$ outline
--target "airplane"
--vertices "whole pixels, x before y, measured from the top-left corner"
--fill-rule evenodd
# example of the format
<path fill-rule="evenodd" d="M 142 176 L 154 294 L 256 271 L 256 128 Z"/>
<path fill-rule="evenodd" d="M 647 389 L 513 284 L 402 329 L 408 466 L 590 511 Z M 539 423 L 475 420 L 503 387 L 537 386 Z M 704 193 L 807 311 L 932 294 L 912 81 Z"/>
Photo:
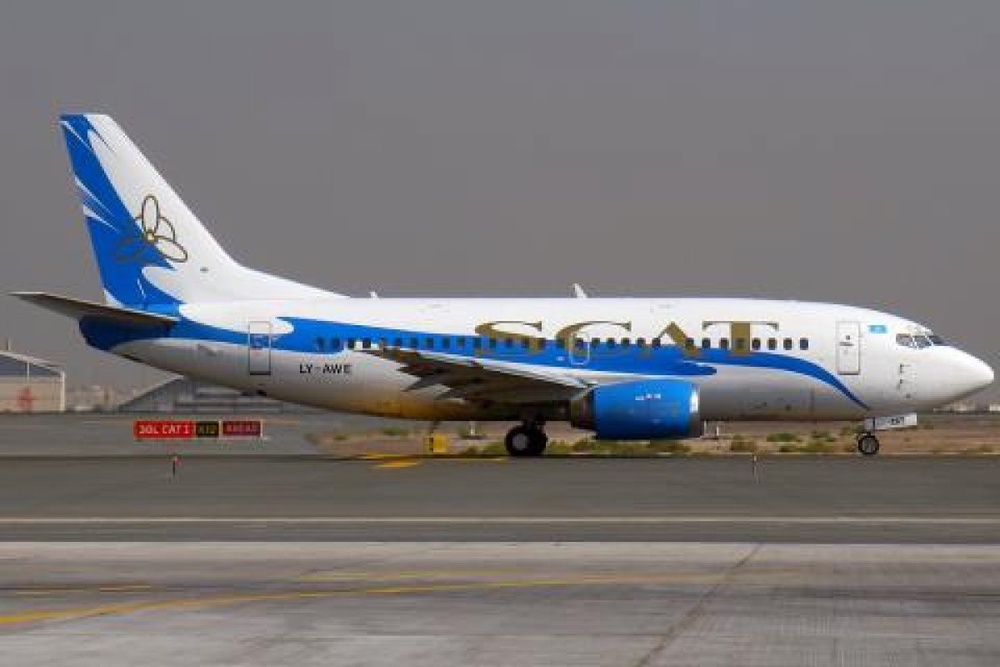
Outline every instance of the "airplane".
<path fill-rule="evenodd" d="M 262 396 L 340 411 L 422 420 L 513 421 L 504 443 L 511 456 L 540 456 L 546 448 L 545 423 L 561 420 L 594 432 L 599 439 L 640 440 L 698 437 L 706 422 L 735 420 L 864 421 L 856 442 L 859 453 L 873 456 L 879 449 L 878 430 L 913 424 L 914 413 L 952 402 L 992 384 L 995 375 L 989 365 L 945 342 L 925 326 L 891 314 L 846 305 L 742 298 L 592 298 L 575 284 L 573 298 L 384 298 L 354 298 L 250 269 L 232 259 L 110 116 L 71 113 L 60 120 L 104 291 L 104 303 L 39 292 L 14 293 L 21 299 L 75 319 L 89 346 L 144 364 Z"/>

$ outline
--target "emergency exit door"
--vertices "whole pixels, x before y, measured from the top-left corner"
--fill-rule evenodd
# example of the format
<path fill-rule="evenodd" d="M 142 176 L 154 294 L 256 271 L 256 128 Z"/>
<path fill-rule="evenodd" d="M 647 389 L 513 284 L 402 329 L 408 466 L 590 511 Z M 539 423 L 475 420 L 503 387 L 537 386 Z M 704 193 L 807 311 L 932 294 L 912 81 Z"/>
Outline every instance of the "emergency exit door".
<path fill-rule="evenodd" d="M 271 375 L 271 351 L 272 333 L 271 322 L 249 322 L 248 327 L 248 371 L 250 375 Z"/>
<path fill-rule="evenodd" d="M 837 322 L 837 342 L 836 349 L 838 373 L 844 375 L 860 374 L 861 356 L 860 323 L 856 322 Z"/>

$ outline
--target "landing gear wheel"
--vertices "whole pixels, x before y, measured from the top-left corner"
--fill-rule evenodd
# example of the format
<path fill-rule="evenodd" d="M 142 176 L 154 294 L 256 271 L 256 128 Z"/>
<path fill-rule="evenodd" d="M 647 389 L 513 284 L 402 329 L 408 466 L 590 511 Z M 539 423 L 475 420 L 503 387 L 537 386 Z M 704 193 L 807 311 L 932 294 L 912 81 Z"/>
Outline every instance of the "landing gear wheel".
<path fill-rule="evenodd" d="M 541 456 L 547 444 L 548 438 L 544 431 L 540 428 L 526 425 L 521 425 L 511 429 L 505 436 L 505 446 L 509 454 L 514 457 Z"/>
<path fill-rule="evenodd" d="M 876 455 L 879 451 L 880 445 L 879 441 L 876 436 L 871 433 L 866 432 L 859 435 L 857 439 L 857 448 L 860 454 L 867 457 Z"/>

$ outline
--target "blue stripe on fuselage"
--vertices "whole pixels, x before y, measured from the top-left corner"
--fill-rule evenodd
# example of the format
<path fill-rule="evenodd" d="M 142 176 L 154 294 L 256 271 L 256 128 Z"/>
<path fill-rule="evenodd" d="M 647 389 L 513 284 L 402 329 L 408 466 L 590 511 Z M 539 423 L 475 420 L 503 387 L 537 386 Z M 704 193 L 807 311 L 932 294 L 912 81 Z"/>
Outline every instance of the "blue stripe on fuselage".
<path fill-rule="evenodd" d="M 740 354 L 718 349 L 698 350 L 698 357 L 686 357 L 677 345 L 638 348 L 634 346 L 609 348 L 593 346 L 589 361 L 584 365 L 571 365 L 566 351 L 547 339 L 541 350 L 522 347 L 519 340 L 510 348 L 501 339 L 496 349 L 488 348 L 485 337 L 386 328 L 347 323 L 297 318 L 277 318 L 292 325 L 292 332 L 275 334 L 272 340 L 273 350 L 321 355 L 334 355 L 345 351 L 348 339 L 371 340 L 373 345 L 382 340 L 394 346 L 396 339 L 402 339 L 403 348 L 411 349 L 410 338 L 417 338 L 422 350 L 430 338 L 433 351 L 460 357 L 487 357 L 500 360 L 553 368 L 585 369 L 600 372 L 692 378 L 717 374 L 716 366 L 731 366 L 780 370 L 810 377 L 836 389 L 864 410 L 869 408 L 834 375 L 815 363 L 791 356 L 756 351 Z M 148 329 L 133 329 L 101 322 L 93 322 L 86 326 L 81 321 L 81 330 L 90 345 L 109 351 L 121 343 L 160 337 L 161 332 Z M 247 332 L 214 327 L 185 318 L 170 328 L 168 338 L 218 342 L 247 345 Z M 484 342 L 482 349 L 474 349 L 469 345 L 475 337 Z M 465 338 L 466 347 L 459 347 L 457 341 Z"/>

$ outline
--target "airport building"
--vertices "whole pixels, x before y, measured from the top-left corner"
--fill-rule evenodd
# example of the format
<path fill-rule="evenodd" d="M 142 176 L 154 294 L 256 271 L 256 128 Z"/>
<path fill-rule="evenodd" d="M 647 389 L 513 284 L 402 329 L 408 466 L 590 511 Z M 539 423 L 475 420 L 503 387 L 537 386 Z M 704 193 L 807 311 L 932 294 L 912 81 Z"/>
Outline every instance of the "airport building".
<path fill-rule="evenodd" d="M 318 410 L 252 395 L 245 395 L 236 390 L 213 385 L 185 377 L 179 376 L 167 380 L 118 405 L 117 411 L 127 413 L 188 413 L 192 414 L 205 413 L 288 413 L 317 412 Z"/>
<path fill-rule="evenodd" d="M 65 410 L 65 374 L 60 365 L 41 359 L 9 351 L 0 351 L 0 412 L 10 413 L 61 412 Z"/>

